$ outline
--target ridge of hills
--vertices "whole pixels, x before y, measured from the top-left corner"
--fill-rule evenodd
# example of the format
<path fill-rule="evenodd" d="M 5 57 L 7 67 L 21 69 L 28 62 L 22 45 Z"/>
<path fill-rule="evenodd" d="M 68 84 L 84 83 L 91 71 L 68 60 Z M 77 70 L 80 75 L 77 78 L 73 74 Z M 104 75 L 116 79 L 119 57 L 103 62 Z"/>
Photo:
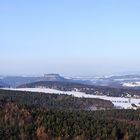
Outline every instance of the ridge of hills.
<path fill-rule="evenodd" d="M 6 84 L 3 84 L 3 87 L 17 87 L 21 85 L 35 82 L 44 81 L 55 81 L 66 82 L 77 83 L 90 84 L 90 82 L 85 80 L 76 80 L 70 79 L 63 77 L 58 74 L 46 74 L 43 76 L 36 76 L 38 77 L 32 76 L 6 76 L 2 77 L 1 75 L 0 83 L 1 82 Z"/>

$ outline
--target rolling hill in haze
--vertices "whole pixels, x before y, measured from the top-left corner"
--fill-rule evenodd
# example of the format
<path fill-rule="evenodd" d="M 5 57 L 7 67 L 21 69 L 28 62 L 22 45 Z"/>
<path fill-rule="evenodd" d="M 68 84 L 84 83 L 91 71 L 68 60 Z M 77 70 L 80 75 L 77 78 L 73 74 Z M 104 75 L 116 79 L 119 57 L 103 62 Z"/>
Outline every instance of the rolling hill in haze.
<path fill-rule="evenodd" d="M 11 86 L 5 83 L 1 80 L 0 81 L 0 88 L 10 87 Z"/>
<path fill-rule="evenodd" d="M 100 86 L 104 86 L 116 88 L 122 88 L 140 89 L 140 85 L 138 84 L 140 81 L 140 75 L 136 74 L 124 75 L 104 76 L 96 77 L 98 76 L 78 77 L 65 77 L 61 76 L 58 74 L 44 74 L 44 76 L 4 76 L 0 78 L 1 85 L 9 85 L 11 87 L 17 87 L 21 85 L 37 82 L 42 81 L 53 81 L 64 82 L 77 83 L 89 85 Z"/>
<path fill-rule="evenodd" d="M 92 85 L 101 86 L 105 86 L 119 88 L 126 88 L 139 89 L 140 87 L 140 85 L 136 83 L 140 82 L 140 74 L 124 74 L 122 75 L 106 76 L 95 76 L 75 77 L 71 78 L 74 80 L 81 80 L 90 81 L 91 86 Z"/>
<path fill-rule="evenodd" d="M 11 87 L 16 87 L 21 85 L 35 82 L 44 81 L 57 81 L 66 82 L 77 83 L 90 84 L 90 81 L 88 81 L 80 79 L 78 81 L 78 79 L 76 80 L 70 79 L 63 77 L 58 74 L 46 74 L 43 76 L 5 76 L 1 77 L 0 82 L 3 83 L 4 83 L 10 86 Z"/>

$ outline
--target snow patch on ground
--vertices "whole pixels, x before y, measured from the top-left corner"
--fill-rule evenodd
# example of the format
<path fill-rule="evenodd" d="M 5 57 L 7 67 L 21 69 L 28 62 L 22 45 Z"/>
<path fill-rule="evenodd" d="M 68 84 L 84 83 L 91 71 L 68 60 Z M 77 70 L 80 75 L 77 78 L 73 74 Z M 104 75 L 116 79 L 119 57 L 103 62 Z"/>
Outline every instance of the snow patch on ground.
<path fill-rule="evenodd" d="M 123 83 L 123 86 L 126 87 L 140 87 L 140 82 L 126 82 L 128 83 Z"/>

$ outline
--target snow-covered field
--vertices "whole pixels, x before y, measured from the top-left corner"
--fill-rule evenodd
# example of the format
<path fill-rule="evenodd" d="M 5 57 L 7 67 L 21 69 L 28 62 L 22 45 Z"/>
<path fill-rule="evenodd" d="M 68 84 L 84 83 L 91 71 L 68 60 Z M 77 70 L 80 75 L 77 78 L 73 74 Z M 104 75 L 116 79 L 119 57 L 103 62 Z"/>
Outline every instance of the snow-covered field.
<path fill-rule="evenodd" d="M 83 92 L 71 91 L 61 91 L 53 89 L 45 88 L 15 88 L 17 89 L 13 88 L 2 88 L 6 90 L 22 91 L 37 92 L 42 93 L 57 94 L 61 94 L 70 95 L 81 98 L 95 98 L 107 100 L 111 101 L 114 105 L 114 106 L 126 109 L 128 109 L 132 108 L 132 104 L 134 104 L 138 106 L 140 106 L 140 97 L 139 99 L 131 98 L 131 101 L 129 98 L 119 97 L 102 96 L 94 95 L 87 94 Z"/>
<path fill-rule="evenodd" d="M 123 83 L 123 86 L 126 87 L 140 87 L 140 82 L 130 82 L 126 83 Z"/>

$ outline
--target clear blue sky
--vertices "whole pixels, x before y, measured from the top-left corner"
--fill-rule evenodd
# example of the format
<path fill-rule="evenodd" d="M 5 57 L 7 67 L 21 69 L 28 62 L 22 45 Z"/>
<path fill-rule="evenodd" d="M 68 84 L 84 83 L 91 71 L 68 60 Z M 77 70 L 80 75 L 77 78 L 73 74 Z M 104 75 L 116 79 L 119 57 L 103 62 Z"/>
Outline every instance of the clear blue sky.
<path fill-rule="evenodd" d="M 57 73 L 65 75 L 84 75 L 109 74 L 117 72 L 134 71 L 140 71 L 140 0 L 1 0 L 0 3 L 0 74 L 30 74 Z"/>

